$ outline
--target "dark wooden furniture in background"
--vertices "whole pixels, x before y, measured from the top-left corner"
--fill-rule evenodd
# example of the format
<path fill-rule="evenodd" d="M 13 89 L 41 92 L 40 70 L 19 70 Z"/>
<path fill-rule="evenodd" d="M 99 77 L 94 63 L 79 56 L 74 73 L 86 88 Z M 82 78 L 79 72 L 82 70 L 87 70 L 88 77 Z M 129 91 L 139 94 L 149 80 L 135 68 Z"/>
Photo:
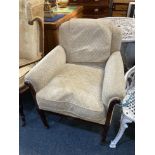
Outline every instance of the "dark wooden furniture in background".
<path fill-rule="evenodd" d="M 45 55 L 49 52 L 55 47 L 57 46 L 59 42 L 58 41 L 58 34 L 59 26 L 66 21 L 70 20 L 72 18 L 78 18 L 82 17 L 82 15 L 83 7 L 81 6 L 77 6 L 75 10 L 72 12 L 65 15 L 65 16 L 54 22 L 44 22 L 44 51 Z"/>
<path fill-rule="evenodd" d="M 112 16 L 115 17 L 119 16 L 122 17 L 126 17 L 127 15 L 127 13 L 129 2 L 134 2 L 134 0 L 114 0 L 110 3 L 112 3 Z"/>
<path fill-rule="evenodd" d="M 69 5 L 80 5 L 84 7 L 83 12 L 83 17 L 86 18 L 99 18 L 106 17 L 110 15 L 109 0 L 69 0 Z"/>

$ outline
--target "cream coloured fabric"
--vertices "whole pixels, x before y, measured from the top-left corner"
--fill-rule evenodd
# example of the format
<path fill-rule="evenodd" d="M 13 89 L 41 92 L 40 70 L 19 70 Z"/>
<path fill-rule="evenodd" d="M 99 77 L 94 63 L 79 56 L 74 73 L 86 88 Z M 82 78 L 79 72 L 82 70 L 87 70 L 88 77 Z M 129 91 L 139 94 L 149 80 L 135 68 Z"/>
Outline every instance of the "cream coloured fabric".
<path fill-rule="evenodd" d="M 60 29 L 60 45 L 55 48 L 38 63 L 25 77 L 25 81 L 29 81 L 33 86 L 36 92 L 36 97 L 39 108 L 45 110 L 75 117 L 94 122 L 101 124 L 104 124 L 106 119 L 106 115 L 110 101 L 115 98 L 120 99 L 124 96 L 125 88 L 124 76 L 122 59 L 119 51 L 109 51 L 112 49 L 116 49 L 120 47 L 114 43 L 112 48 L 111 45 L 111 40 L 115 41 L 119 44 L 119 41 L 115 40 L 117 37 L 117 32 L 119 36 L 118 39 L 120 38 L 120 31 L 118 30 L 114 35 L 112 34 L 115 29 L 110 23 L 102 22 L 98 20 L 92 20 L 94 29 L 95 21 L 96 21 L 96 30 L 93 29 L 92 35 L 88 34 L 93 38 L 94 35 L 97 42 L 98 40 L 100 45 L 95 46 L 85 35 L 87 34 L 87 29 L 85 33 L 84 38 L 78 35 L 84 35 L 77 31 L 81 27 L 75 23 L 79 21 L 74 21 L 67 22 L 62 25 Z M 91 52 L 86 55 L 79 51 L 79 55 L 75 52 L 77 48 L 82 49 L 84 46 L 84 52 L 87 47 Z M 84 25 L 89 29 L 91 18 L 90 20 L 80 19 L 79 20 L 81 26 L 81 20 L 84 20 Z M 77 44 L 73 42 L 77 39 L 75 38 L 79 38 Z M 74 34 L 77 36 L 70 37 L 70 34 Z M 105 40 L 100 39 L 105 36 Z M 86 46 L 82 43 L 85 41 Z M 96 47 L 96 55 L 94 51 Z M 99 38 L 95 35 L 98 34 Z M 88 43 L 85 39 L 89 40 Z M 104 34 L 103 36 L 99 32 Z M 74 43 L 71 46 L 70 43 Z M 103 43 L 104 47 L 101 47 Z M 97 48 L 103 48 L 101 50 Z M 115 36 L 114 39 L 111 38 Z M 80 44 L 79 37 L 81 41 Z M 76 47 L 71 47 L 74 45 Z M 74 29 L 72 26 L 74 25 Z M 77 25 L 77 29 L 75 28 Z M 107 43 L 106 45 L 104 41 Z"/>
<path fill-rule="evenodd" d="M 29 25 L 28 22 L 29 19 L 30 21 L 30 14 L 32 14 L 32 8 L 35 13 L 35 16 L 37 16 L 43 19 L 44 14 L 43 12 L 43 8 L 44 0 L 20 0 L 19 3 L 19 66 L 26 65 L 26 64 L 38 59 L 42 57 L 41 56 L 39 49 L 40 47 L 39 42 L 40 44 L 39 37 L 40 37 L 39 34 L 40 32 L 38 23 L 36 22 L 35 21 L 33 25 Z M 19 88 L 23 87 L 24 85 L 24 77 L 35 64 L 36 63 L 32 63 L 34 64 L 28 65 L 19 69 Z M 41 8 L 40 6 L 42 5 L 42 9 L 39 8 Z"/>
<path fill-rule="evenodd" d="M 27 19 L 30 21 L 37 17 L 39 17 L 43 19 L 44 17 L 44 0 L 26 0 L 26 8 L 25 12 L 26 10 Z"/>
<path fill-rule="evenodd" d="M 24 85 L 24 78 L 25 76 L 31 69 L 35 64 L 30 64 L 32 65 L 28 65 L 19 69 L 19 88 L 23 87 Z"/>
<path fill-rule="evenodd" d="M 30 19 L 29 14 L 32 14 L 32 8 L 35 12 L 35 16 L 32 17 L 37 17 L 37 16 L 43 19 L 44 14 L 43 13 L 43 7 L 44 1 L 42 0 L 20 0 L 19 3 L 20 4 L 19 7 L 19 55 L 20 59 L 24 59 L 33 60 L 38 58 L 39 56 L 40 58 L 40 40 L 39 42 L 40 33 L 39 26 L 37 22 L 33 22 L 35 23 L 33 25 L 29 25 L 28 22 Z M 37 8 L 42 4 L 42 9 L 41 7 Z"/>
<path fill-rule="evenodd" d="M 36 96 L 38 105 L 40 109 L 56 112 L 63 114 L 72 116 L 98 123 L 103 124 L 105 123 L 106 113 L 101 99 L 102 87 L 102 83 L 104 75 L 104 70 L 102 69 L 91 67 L 81 65 L 69 64 L 65 64 L 62 70 L 54 77 L 51 80 L 45 87 L 38 92 Z"/>
<path fill-rule="evenodd" d="M 66 57 L 64 49 L 60 46 L 58 46 L 55 48 L 49 53 L 34 67 L 33 68 L 26 76 L 25 79 L 25 81 L 29 81 L 33 86 L 36 92 L 37 92 L 47 84 L 58 72 L 60 72 L 66 62 Z"/>
<path fill-rule="evenodd" d="M 104 23 L 106 22 L 109 27 L 110 28 L 112 33 L 111 48 L 110 50 L 111 52 L 112 53 L 116 51 L 120 51 L 122 39 L 122 34 L 121 29 L 116 26 L 113 26 L 112 22 L 109 20 L 107 19 L 109 18 L 100 18 L 98 19 L 97 19 L 99 24 L 102 25 L 106 24 Z"/>
<path fill-rule="evenodd" d="M 122 38 L 121 30 L 118 28 L 113 26 L 112 30 L 112 34 L 111 49 L 111 53 L 118 51 L 120 51 L 121 46 Z"/>
<path fill-rule="evenodd" d="M 21 66 L 29 63 L 30 62 L 32 61 L 25 59 L 19 59 L 19 66 Z"/>
<path fill-rule="evenodd" d="M 67 58 L 67 62 L 71 63 L 76 62 L 103 62 L 103 63 L 107 60 L 110 55 L 111 44 L 112 34 L 110 26 L 108 22 L 102 20 L 102 24 L 96 19 L 73 19 L 61 25 L 59 31 L 59 37 L 60 45 L 65 48 Z"/>
<path fill-rule="evenodd" d="M 103 82 L 102 97 L 103 102 L 106 108 L 107 109 L 108 109 L 110 101 L 112 101 L 114 99 L 123 99 L 123 98 L 125 95 L 125 84 L 124 71 L 123 64 L 120 52 L 118 51 L 112 54 L 108 60 L 105 67 L 105 74 Z"/>
<path fill-rule="evenodd" d="M 25 87 L 24 86 L 24 76 L 20 78 L 19 79 L 19 88 Z"/>
<path fill-rule="evenodd" d="M 105 63 L 100 62 L 102 63 L 99 62 L 99 63 L 94 62 L 96 63 L 90 62 L 86 62 L 88 63 L 83 62 L 77 63 L 79 62 L 75 63 L 70 63 L 73 64 L 82 65 L 96 68 L 104 69 L 105 67 Z"/>

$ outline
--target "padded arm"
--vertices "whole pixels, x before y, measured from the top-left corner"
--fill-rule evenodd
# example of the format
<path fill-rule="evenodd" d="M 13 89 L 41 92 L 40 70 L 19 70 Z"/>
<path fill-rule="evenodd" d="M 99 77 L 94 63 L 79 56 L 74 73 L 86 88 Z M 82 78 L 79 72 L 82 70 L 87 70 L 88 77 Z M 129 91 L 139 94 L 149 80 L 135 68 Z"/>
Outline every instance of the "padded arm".
<path fill-rule="evenodd" d="M 31 84 L 35 90 L 37 92 L 47 84 L 63 67 L 66 62 L 66 55 L 64 50 L 61 46 L 57 46 L 49 53 L 39 62 L 35 65 L 25 77 L 25 83 L 31 83 Z"/>
<path fill-rule="evenodd" d="M 103 103 L 107 109 L 109 108 L 109 104 L 110 104 L 112 100 L 117 99 L 123 99 L 123 98 L 125 95 L 125 83 L 124 72 L 123 63 L 120 52 L 118 51 L 116 52 L 115 52 L 111 55 L 106 64 L 105 71 L 105 73 L 103 82 L 102 99 Z"/>
<path fill-rule="evenodd" d="M 112 26 L 112 33 L 111 48 L 111 53 L 115 52 L 120 50 L 121 46 L 122 38 L 122 33 L 120 28 L 115 26 Z"/>

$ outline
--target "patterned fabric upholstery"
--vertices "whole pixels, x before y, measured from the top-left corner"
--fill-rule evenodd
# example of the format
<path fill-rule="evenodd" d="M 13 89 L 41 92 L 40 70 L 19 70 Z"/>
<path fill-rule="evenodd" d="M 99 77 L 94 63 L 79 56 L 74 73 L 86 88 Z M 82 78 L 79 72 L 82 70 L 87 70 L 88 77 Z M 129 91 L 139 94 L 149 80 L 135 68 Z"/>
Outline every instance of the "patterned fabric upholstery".
<path fill-rule="evenodd" d="M 113 25 L 111 21 L 106 18 L 99 18 L 98 20 L 100 24 L 100 25 L 104 25 L 106 21 L 107 25 L 110 25 L 112 33 L 111 48 L 110 50 L 111 52 L 112 53 L 116 51 L 120 51 L 122 39 L 122 34 L 121 29 L 115 26 L 111 26 Z"/>
<path fill-rule="evenodd" d="M 95 68 L 86 66 L 71 64 L 66 64 L 60 72 L 54 77 L 51 80 L 45 87 L 38 92 L 36 98 L 37 98 L 37 102 L 40 108 L 41 109 L 63 113 L 76 117 L 80 117 L 87 120 L 92 121 L 103 124 L 105 123 L 105 118 L 106 114 L 104 106 L 101 99 L 102 85 L 102 83 L 104 75 L 104 70 L 102 69 Z"/>
<path fill-rule="evenodd" d="M 72 20 L 67 22 L 63 24 L 60 28 L 60 35 L 59 37 L 60 41 L 60 45 L 64 48 L 66 52 L 67 62 L 71 63 L 76 62 L 100 62 L 104 63 L 108 59 L 110 55 L 113 26 L 110 23 L 102 20 L 90 19 L 74 19 Z M 117 33 L 118 36 L 121 36 L 120 33 Z M 120 49 L 121 42 L 119 43 L 119 47 Z"/>
<path fill-rule="evenodd" d="M 25 81 L 30 81 L 32 83 L 35 90 L 37 92 L 45 86 L 57 73 L 61 71 L 61 69 L 66 62 L 66 57 L 64 49 L 60 46 L 57 46 L 52 52 L 48 53 L 46 57 L 43 59 L 35 66 L 33 68 L 30 72 L 30 73 L 27 74 L 25 78 Z"/>
<path fill-rule="evenodd" d="M 123 98 L 125 95 L 125 83 L 124 72 L 123 63 L 121 55 L 119 51 L 117 51 L 113 53 L 108 60 L 105 67 L 105 74 L 103 82 L 102 98 L 103 102 L 105 105 L 108 110 L 109 104 L 113 99 L 123 99 Z"/>

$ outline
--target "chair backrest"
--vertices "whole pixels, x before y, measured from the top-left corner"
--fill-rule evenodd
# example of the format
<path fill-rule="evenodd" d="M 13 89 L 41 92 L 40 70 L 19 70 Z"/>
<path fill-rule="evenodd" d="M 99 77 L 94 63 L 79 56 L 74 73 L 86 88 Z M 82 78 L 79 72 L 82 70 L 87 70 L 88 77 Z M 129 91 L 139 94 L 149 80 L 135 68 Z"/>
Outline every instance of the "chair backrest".
<path fill-rule="evenodd" d="M 78 62 L 84 63 L 82 62 L 89 63 L 104 63 L 108 59 L 111 54 L 111 52 L 120 50 L 121 44 L 121 33 L 118 29 L 117 33 L 112 32 L 116 29 L 111 23 L 105 20 L 91 19 L 73 19 L 67 22 L 66 22 L 60 26 L 59 31 L 59 42 L 61 46 L 65 49 L 66 53 L 67 62 L 74 63 L 80 63 Z M 118 39 L 113 39 L 116 37 Z"/>
<path fill-rule="evenodd" d="M 20 59 L 24 59 L 33 60 L 38 58 L 42 56 L 40 55 L 43 55 L 43 43 L 44 45 L 43 38 L 43 18 L 44 14 L 43 10 L 44 6 L 44 0 L 20 0 L 19 3 L 19 44 L 19 55 Z M 37 22 L 34 22 L 35 21 Z"/>

